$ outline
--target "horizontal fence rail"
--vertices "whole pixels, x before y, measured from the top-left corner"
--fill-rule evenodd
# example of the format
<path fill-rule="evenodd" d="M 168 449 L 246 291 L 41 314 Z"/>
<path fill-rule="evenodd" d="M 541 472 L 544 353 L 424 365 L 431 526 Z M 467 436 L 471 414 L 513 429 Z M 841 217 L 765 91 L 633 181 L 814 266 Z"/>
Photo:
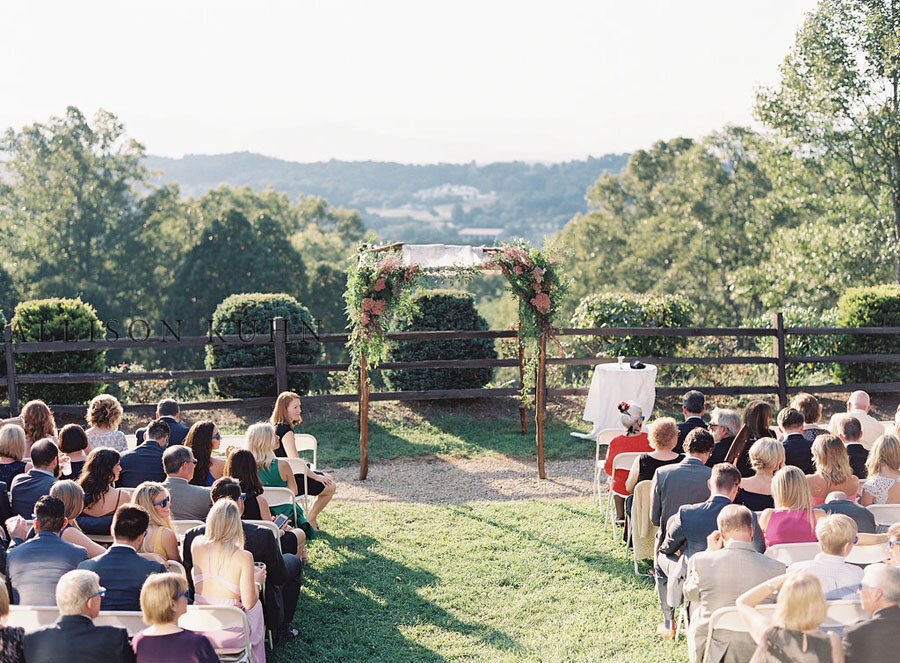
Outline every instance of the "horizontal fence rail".
<path fill-rule="evenodd" d="M 0 385 L 8 389 L 10 414 L 18 414 L 18 385 L 108 383 L 128 381 L 180 380 L 254 376 L 274 376 L 278 391 L 287 390 L 289 374 L 348 371 L 348 363 L 312 364 L 289 364 L 285 347 L 299 342 L 346 343 L 349 337 L 346 333 L 317 333 L 288 334 L 284 319 L 275 318 L 270 332 L 238 335 L 212 333 L 202 336 L 64 340 L 60 341 L 15 341 L 10 324 L 4 330 L 6 376 L 0 378 Z M 825 356 L 788 356 L 785 351 L 785 337 L 792 335 L 900 335 L 900 327 L 833 328 L 785 327 L 781 314 L 775 314 L 772 327 L 738 327 L 634 328 L 630 327 L 562 328 L 553 331 L 557 337 L 726 337 L 772 338 L 772 355 L 667 357 L 625 357 L 627 361 L 635 360 L 660 365 L 769 365 L 775 367 L 774 384 L 763 385 L 656 387 L 659 396 L 681 395 L 687 388 L 701 388 L 707 395 L 777 395 L 784 405 L 787 395 L 803 391 L 811 393 L 833 393 L 860 389 L 879 393 L 900 391 L 900 382 L 787 386 L 786 366 L 802 364 L 856 363 L 900 363 L 900 354 L 849 354 Z M 209 345 L 271 345 L 274 349 L 274 365 L 239 368 L 43 374 L 16 374 L 14 356 L 23 354 L 155 348 L 203 347 Z M 396 401 L 466 399 L 516 396 L 521 390 L 513 388 L 481 388 L 414 391 L 387 391 L 370 393 L 370 401 Z M 516 367 L 521 363 L 515 358 L 384 362 L 376 370 L 466 369 Z M 386 337 L 394 342 L 474 339 L 515 339 L 516 330 L 501 330 L 392 332 Z M 184 402 L 184 409 L 204 409 L 271 406 L 271 397 Z M 559 366 L 593 366 L 618 362 L 616 357 L 548 357 L 545 364 Z M 357 401 L 358 393 L 307 395 L 303 400 L 313 403 L 348 403 Z M 547 388 L 547 396 L 583 396 L 589 392 L 587 387 Z M 129 412 L 152 413 L 155 404 L 133 403 L 122 405 Z M 53 405 L 54 410 L 63 413 L 84 413 L 84 405 Z"/>

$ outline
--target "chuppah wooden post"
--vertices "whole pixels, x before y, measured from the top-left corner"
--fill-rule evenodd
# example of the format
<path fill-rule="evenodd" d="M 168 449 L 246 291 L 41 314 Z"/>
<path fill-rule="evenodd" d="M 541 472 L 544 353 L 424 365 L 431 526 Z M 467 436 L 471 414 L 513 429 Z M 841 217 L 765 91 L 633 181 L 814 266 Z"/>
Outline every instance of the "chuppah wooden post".
<path fill-rule="evenodd" d="M 539 479 L 546 479 L 544 464 L 543 435 L 545 412 L 546 386 L 545 382 L 546 364 L 546 332 L 541 332 L 539 339 L 539 351 L 535 389 L 535 419 L 536 425 L 537 459 Z"/>
<path fill-rule="evenodd" d="M 367 379 L 366 358 L 364 354 L 361 354 L 360 359 L 358 397 L 360 445 L 360 469 L 359 480 L 365 480 L 367 476 L 368 466 L 368 450 L 367 452 L 368 430 L 369 388 Z"/>
<path fill-rule="evenodd" d="M 519 386 L 521 391 L 524 391 L 525 373 L 525 366 L 524 347 L 520 339 L 518 342 L 518 363 L 520 378 Z M 528 432 L 527 407 L 524 400 L 524 396 L 520 396 L 520 403 L 519 408 L 521 428 L 521 433 L 526 436 Z"/>

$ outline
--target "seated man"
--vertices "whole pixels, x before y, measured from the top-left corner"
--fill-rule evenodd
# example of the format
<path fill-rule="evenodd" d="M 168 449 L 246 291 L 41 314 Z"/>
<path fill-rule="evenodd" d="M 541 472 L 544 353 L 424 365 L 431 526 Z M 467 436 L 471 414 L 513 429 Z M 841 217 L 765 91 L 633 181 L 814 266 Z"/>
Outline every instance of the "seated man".
<path fill-rule="evenodd" d="M 683 589 L 685 599 L 691 602 L 691 616 L 688 634 L 689 655 L 692 662 L 702 660 L 707 637 L 708 623 L 713 612 L 720 608 L 734 605 L 738 596 L 762 582 L 785 572 L 785 564 L 769 558 L 759 552 L 753 543 L 754 521 L 752 512 L 744 506 L 729 504 L 722 508 L 717 517 L 718 529 L 709 535 L 707 549 L 692 556 L 689 561 L 687 575 Z M 748 635 L 725 631 L 711 645 L 712 663 L 746 661 L 752 657 L 756 645 Z"/>
<path fill-rule="evenodd" d="M 302 564 L 295 555 L 281 553 L 276 539 L 268 529 L 242 521 L 242 528 L 244 532 L 244 548 L 253 554 L 254 562 L 265 562 L 267 574 L 263 605 L 266 627 L 276 632 L 279 642 L 296 634 L 290 627 L 297 603 L 302 576 Z M 242 515 L 244 510 L 243 494 L 239 483 L 231 477 L 223 477 L 215 481 L 212 487 L 212 496 L 215 501 L 225 498 L 235 500 Z M 188 572 L 188 578 L 192 591 L 193 587 L 190 570 L 192 566 L 191 544 L 196 537 L 205 533 L 205 527 L 200 526 L 187 531 L 184 540 L 184 565 Z"/>
<path fill-rule="evenodd" d="M 683 413 L 685 420 L 683 423 L 678 424 L 679 434 L 674 451 L 679 454 L 684 453 L 684 443 L 689 433 L 696 428 L 706 429 L 706 425 L 702 418 L 705 411 L 705 397 L 702 392 L 695 390 L 691 390 L 684 395 L 683 400 Z"/>
<path fill-rule="evenodd" d="M 104 590 L 100 585 L 96 574 L 85 570 L 74 570 L 66 573 L 60 578 L 55 591 L 55 596 L 60 615 L 55 624 L 26 634 L 24 641 L 25 659 L 30 663 L 130 663 L 135 660 L 125 629 L 109 626 L 94 626 L 93 619 L 99 615 L 101 600 Z"/>
<path fill-rule="evenodd" d="M 776 421 L 783 436 L 783 444 L 785 451 L 785 465 L 792 465 L 798 468 L 806 474 L 815 474 L 815 467 L 813 463 L 811 450 L 812 442 L 806 439 L 803 434 L 805 421 L 802 413 L 790 407 L 780 410 Z"/>
<path fill-rule="evenodd" d="M 144 582 L 149 575 L 166 571 L 164 564 L 146 559 L 137 553 L 146 535 L 149 524 L 149 516 L 145 510 L 139 506 L 130 504 L 123 504 L 116 510 L 113 520 L 112 528 L 114 543 L 106 552 L 95 558 L 82 562 L 78 567 L 97 573 L 101 583 L 107 589 L 100 606 L 104 610 L 115 610 L 140 611 L 140 593 Z"/>
<path fill-rule="evenodd" d="M 850 500 L 846 494 L 840 491 L 833 491 L 826 496 L 825 502 L 816 508 L 829 514 L 836 513 L 840 513 L 848 516 L 852 518 L 856 524 L 859 533 L 876 534 L 876 522 L 873 513 L 869 510 Z"/>
<path fill-rule="evenodd" d="M 59 473 L 59 449 L 53 441 L 45 438 L 34 443 L 31 448 L 31 461 L 34 467 L 26 473 L 18 475 L 14 478 L 10 487 L 12 513 L 27 519 L 31 517 L 34 511 L 35 504 L 40 497 L 49 494 L 50 488 L 57 480 Z"/>
<path fill-rule="evenodd" d="M 866 462 L 868 458 L 868 451 L 861 443 L 863 431 L 859 421 L 854 415 L 841 415 L 836 424 L 837 433 L 844 444 L 848 454 L 853 474 L 863 481 L 867 478 Z"/>
<path fill-rule="evenodd" d="M 861 444 L 866 450 L 870 450 L 876 439 L 885 433 L 884 426 L 876 419 L 869 414 L 870 404 L 870 396 L 864 391 L 855 391 L 850 396 L 846 404 L 847 410 L 846 414 L 840 413 L 833 415 L 828 426 L 829 432 L 834 435 L 839 435 L 838 424 L 840 418 L 849 414 L 858 420 L 862 428 Z"/>
<path fill-rule="evenodd" d="M 872 618 L 848 628 L 843 637 L 843 645 L 846 663 L 864 663 L 895 658 L 900 648 L 900 569 L 884 564 L 872 564 L 865 568 L 859 591 L 862 608 L 872 614 Z"/>
<path fill-rule="evenodd" d="M 144 442 L 131 451 L 122 454 L 120 461 L 121 471 L 116 483 L 116 487 L 136 487 L 144 481 L 165 482 L 166 475 L 163 465 L 163 453 L 168 443 L 169 427 L 167 423 L 161 420 L 154 420 L 146 429 L 146 437 Z"/>
<path fill-rule="evenodd" d="M 176 445 L 168 447 L 163 454 L 163 465 L 167 477 L 163 485 L 168 490 L 171 500 L 171 515 L 173 519 L 192 520 L 205 520 L 212 505 L 209 488 L 193 485 L 189 483 L 193 475 L 196 461 L 190 448 L 182 445 Z"/>
<path fill-rule="evenodd" d="M 156 410 L 156 419 L 167 424 L 169 429 L 168 438 L 168 445 L 171 446 L 182 444 L 187 435 L 189 428 L 180 422 L 180 409 L 178 404 L 175 400 L 169 399 L 164 399 L 158 402 Z M 136 430 L 136 440 L 138 445 L 143 444 L 146 431 L 146 427 Z"/>
<path fill-rule="evenodd" d="M 59 499 L 48 495 L 40 498 L 35 505 L 33 526 L 37 536 L 9 549 L 7 553 L 6 576 L 12 604 L 52 606 L 57 582 L 62 575 L 74 569 L 88 557 L 85 549 L 67 542 L 60 538 L 59 533 L 67 524 L 64 503 Z"/>
<path fill-rule="evenodd" d="M 857 540 L 858 529 L 852 518 L 842 514 L 835 514 L 819 519 L 816 525 L 816 536 L 822 551 L 815 556 L 813 560 L 805 560 L 792 563 L 787 570 L 788 574 L 806 571 L 819 578 L 826 600 L 849 598 L 854 595 L 862 578 L 862 569 L 845 561 Z"/>
<path fill-rule="evenodd" d="M 731 445 L 741 426 L 741 419 L 739 414 L 733 410 L 717 408 L 712 411 L 709 428 L 715 441 L 714 449 L 706 464 L 711 468 L 716 464 L 724 462 Z"/>

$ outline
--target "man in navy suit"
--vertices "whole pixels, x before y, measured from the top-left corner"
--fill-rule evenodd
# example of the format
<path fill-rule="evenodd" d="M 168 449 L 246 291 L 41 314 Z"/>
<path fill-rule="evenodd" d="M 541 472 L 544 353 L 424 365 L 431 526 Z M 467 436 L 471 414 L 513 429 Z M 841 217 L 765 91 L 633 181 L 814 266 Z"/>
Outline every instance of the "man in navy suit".
<path fill-rule="evenodd" d="M 836 427 L 838 435 L 845 445 L 853 473 L 863 482 L 867 477 L 866 461 L 868 460 L 869 451 L 863 446 L 862 441 L 863 430 L 860 422 L 855 416 L 848 414 L 838 419 Z"/>
<path fill-rule="evenodd" d="M 138 505 L 124 504 L 116 510 L 112 527 L 114 542 L 107 552 L 95 558 L 82 562 L 78 568 L 93 571 L 98 574 L 101 584 L 107 589 L 101 604 L 102 610 L 140 611 L 140 593 L 144 582 L 149 575 L 166 571 L 166 567 L 162 564 L 140 556 L 137 552 L 146 536 L 149 523 L 149 516 L 145 510 Z"/>
<path fill-rule="evenodd" d="M 59 499 L 48 495 L 40 498 L 35 505 L 33 526 L 38 536 L 11 548 L 7 552 L 6 575 L 12 603 L 24 605 L 53 605 L 57 582 L 62 575 L 74 569 L 88 557 L 85 549 L 67 542 L 60 538 L 59 533 L 67 524 L 64 503 Z"/>
<path fill-rule="evenodd" d="M 29 520 L 34 512 L 35 504 L 41 496 L 48 495 L 51 487 L 57 480 L 59 473 L 59 450 L 52 440 L 42 439 L 33 444 L 31 450 L 31 460 L 33 467 L 29 472 L 16 476 L 13 480 L 10 489 L 12 500 L 11 508 L 14 515 L 19 515 Z"/>
<path fill-rule="evenodd" d="M 792 465 L 797 467 L 806 474 L 814 474 L 815 470 L 811 449 L 812 443 L 803 436 L 803 431 L 805 420 L 803 414 L 797 410 L 789 407 L 781 410 L 778 415 L 777 420 L 778 425 L 784 436 L 783 445 L 785 449 L 785 465 Z"/>
<path fill-rule="evenodd" d="M 150 481 L 162 483 L 166 478 L 163 462 L 163 453 L 167 445 L 169 433 L 169 426 L 165 421 L 157 419 L 147 426 L 145 436 L 146 440 L 134 449 L 123 454 L 120 459 L 121 471 L 116 483 L 117 487 L 136 487 L 144 481 Z"/>
<path fill-rule="evenodd" d="M 683 395 L 683 414 L 686 420 L 682 423 L 678 424 L 679 435 L 674 451 L 679 454 L 684 453 L 683 447 L 685 439 L 689 432 L 697 428 L 706 428 L 706 425 L 702 418 L 705 411 L 705 396 L 700 391 L 692 390 Z"/>
<path fill-rule="evenodd" d="M 97 574 L 86 570 L 74 570 L 66 573 L 59 580 L 54 594 L 60 615 L 55 624 L 26 634 L 24 640 L 25 659 L 30 663 L 57 663 L 61 661 L 68 663 L 133 663 L 135 659 L 126 630 L 111 626 L 95 626 L 92 620 L 99 615 L 104 588 L 100 586 Z"/>
<path fill-rule="evenodd" d="M 164 421 L 169 427 L 169 434 L 168 445 L 170 446 L 182 444 L 189 430 L 188 427 L 180 423 L 180 409 L 177 402 L 171 399 L 164 399 L 158 403 L 156 411 L 156 419 Z M 136 440 L 138 445 L 143 444 L 146 428 L 141 428 L 136 431 Z"/>

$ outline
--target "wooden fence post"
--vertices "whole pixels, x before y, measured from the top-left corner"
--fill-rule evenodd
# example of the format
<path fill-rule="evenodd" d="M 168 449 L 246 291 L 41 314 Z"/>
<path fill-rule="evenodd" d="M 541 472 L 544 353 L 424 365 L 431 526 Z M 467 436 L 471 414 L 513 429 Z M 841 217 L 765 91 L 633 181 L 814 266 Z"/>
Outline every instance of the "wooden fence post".
<path fill-rule="evenodd" d="M 784 408 L 788 406 L 787 392 L 786 367 L 785 338 L 783 315 L 781 312 L 773 313 L 773 327 L 775 331 L 775 336 L 773 342 L 773 355 L 777 361 L 777 381 L 776 383 L 780 408 Z"/>
<path fill-rule="evenodd" d="M 279 394 L 288 390 L 288 378 L 286 348 L 286 322 L 284 318 L 279 316 L 273 319 L 274 331 L 274 340 L 276 379 L 276 390 Z"/>
<path fill-rule="evenodd" d="M 368 454 L 367 450 L 368 430 L 369 388 L 367 378 L 366 359 L 365 354 L 361 353 L 359 371 L 358 400 L 359 406 L 360 462 L 360 469 L 359 480 L 365 480 L 367 476 L 368 466 Z"/>
<path fill-rule="evenodd" d="M 543 434 L 545 411 L 546 389 L 546 334 L 542 332 L 539 338 L 539 353 L 535 389 L 535 410 L 537 453 L 537 459 L 539 478 L 544 480 L 546 476 L 544 465 Z"/>
<path fill-rule="evenodd" d="M 520 339 L 517 341 L 518 355 L 518 363 L 520 379 L 519 384 L 520 392 L 524 392 L 525 378 L 525 364 L 524 347 Z M 520 393 L 520 401 L 519 408 L 521 431 L 522 435 L 527 435 L 528 431 L 527 409 L 523 394 Z"/>
<path fill-rule="evenodd" d="M 15 365 L 12 340 L 12 327 L 10 323 L 4 326 L 4 337 L 6 368 L 7 386 L 9 406 L 9 417 L 16 417 L 19 413 L 17 391 Z"/>

